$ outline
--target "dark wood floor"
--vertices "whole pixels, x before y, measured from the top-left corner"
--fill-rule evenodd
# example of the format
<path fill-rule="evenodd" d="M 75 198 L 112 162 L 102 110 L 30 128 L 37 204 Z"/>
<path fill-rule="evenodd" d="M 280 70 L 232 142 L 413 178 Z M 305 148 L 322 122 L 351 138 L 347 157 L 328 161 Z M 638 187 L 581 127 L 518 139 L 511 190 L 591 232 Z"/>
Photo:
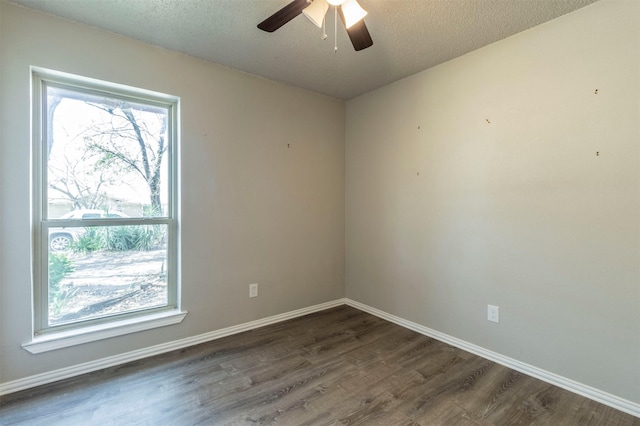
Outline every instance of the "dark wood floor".
<path fill-rule="evenodd" d="M 639 419 L 349 307 L 343 306 L 204 344 L 111 368 L 5 396 L 0 399 L 0 424 L 5 425 L 220 425 L 489 425 L 640 425 Z"/>

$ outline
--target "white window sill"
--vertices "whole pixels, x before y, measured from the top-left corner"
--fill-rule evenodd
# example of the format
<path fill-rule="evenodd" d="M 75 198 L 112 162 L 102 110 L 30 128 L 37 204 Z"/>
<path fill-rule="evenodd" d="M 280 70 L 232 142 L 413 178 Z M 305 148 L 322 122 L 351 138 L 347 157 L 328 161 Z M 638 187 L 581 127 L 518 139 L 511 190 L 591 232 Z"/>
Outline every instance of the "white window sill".
<path fill-rule="evenodd" d="M 95 341 L 161 327 L 180 323 L 187 315 L 187 311 L 174 310 L 139 317 L 72 330 L 61 332 L 48 334 L 41 336 L 36 336 L 29 342 L 22 345 L 23 348 L 31 353 L 36 354 Z"/>

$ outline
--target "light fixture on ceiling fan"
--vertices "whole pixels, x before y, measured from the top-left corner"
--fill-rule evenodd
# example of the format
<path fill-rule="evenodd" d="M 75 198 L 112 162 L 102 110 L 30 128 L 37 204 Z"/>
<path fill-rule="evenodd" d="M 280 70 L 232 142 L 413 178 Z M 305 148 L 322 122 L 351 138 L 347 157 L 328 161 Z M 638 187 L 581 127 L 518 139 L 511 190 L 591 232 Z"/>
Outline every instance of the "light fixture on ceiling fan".
<path fill-rule="evenodd" d="M 313 0 L 309 6 L 302 10 L 302 13 L 316 25 L 316 26 L 321 27 L 329 7 L 329 5 L 336 7 L 340 7 L 344 18 L 344 23 L 347 30 L 365 17 L 367 13 L 359 4 L 356 0 Z"/>
<path fill-rule="evenodd" d="M 294 0 L 262 22 L 258 24 L 258 28 L 264 31 L 273 32 L 297 16 L 302 13 L 318 27 L 322 27 L 325 17 L 330 5 L 335 7 L 335 13 L 340 15 L 344 24 L 350 39 L 356 51 L 362 50 L 374 44 L 363 19 L 368 14 L 359 4 L 356 0 Z"/>

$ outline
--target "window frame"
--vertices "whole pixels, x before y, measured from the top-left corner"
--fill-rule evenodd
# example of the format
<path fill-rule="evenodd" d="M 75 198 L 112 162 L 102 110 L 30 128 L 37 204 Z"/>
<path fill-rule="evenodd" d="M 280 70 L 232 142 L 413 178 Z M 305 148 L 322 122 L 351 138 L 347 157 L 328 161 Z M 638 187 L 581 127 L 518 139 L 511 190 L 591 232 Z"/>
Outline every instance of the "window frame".
<path fill-rule="evenodd" d="M 187 312 L 180 311 L 180 272 L 179 215 L 180 211 L 179 194 L 179 109 L 180 101 L 178 97 L 123 85 L 31 66 L 32 88 L 32 204 L 33 308 L 33 335 L 35 340 L 44 338 L 48 341 L 55 340 L 56 336 L 67 339 L 73 335 L 102 332 L 122 327 L 122 334 L 152 327 L 167 325 L 182 321 Z M 82 95 L 96 95 L 167 110 L 167 146 L 166 157 L 168 173 L 167 192 L 167 210 L 165 215 L 156 217 L 134 217 L 128 218 L 112 217 L 80 219 L 48 219 L 48 210 L 47 111 L 47 87 L 55 87 L 70 90 Z M 127 225 L 167 225 L 167 305 L 147 308 L 56 325 L 49 325 L 49 265 L 49 229 L 58 227 L 121 226 Z M 79 343 L 96 340 L 84 337 Z M 176 313 L 176 320 L 166 320 Z M 115 335 L 111 330 L 107 337 Z"/>

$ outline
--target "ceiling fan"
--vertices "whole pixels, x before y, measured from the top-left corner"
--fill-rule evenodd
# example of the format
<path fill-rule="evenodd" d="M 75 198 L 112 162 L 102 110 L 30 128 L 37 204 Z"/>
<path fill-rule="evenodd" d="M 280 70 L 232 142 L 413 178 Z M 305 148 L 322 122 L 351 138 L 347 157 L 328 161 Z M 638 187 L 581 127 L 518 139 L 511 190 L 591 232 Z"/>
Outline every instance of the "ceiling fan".
<path fill-rule="evenodd" d="M 337 12 L 340 16 L 355 50 L 358 51 L 365 49 L 373 45 L 372 39 L 366 26 L 363 18 L 367 13 L 357 2 L 357 0 L 294 0 L 260 23 L 257 27 L 262 30 L 268 32 L 274 32 L 297 16 L 302 13 L 313 22 L 316 26 L 321 27 L 324 21 L 329 5 L 334 6 Z"/>

